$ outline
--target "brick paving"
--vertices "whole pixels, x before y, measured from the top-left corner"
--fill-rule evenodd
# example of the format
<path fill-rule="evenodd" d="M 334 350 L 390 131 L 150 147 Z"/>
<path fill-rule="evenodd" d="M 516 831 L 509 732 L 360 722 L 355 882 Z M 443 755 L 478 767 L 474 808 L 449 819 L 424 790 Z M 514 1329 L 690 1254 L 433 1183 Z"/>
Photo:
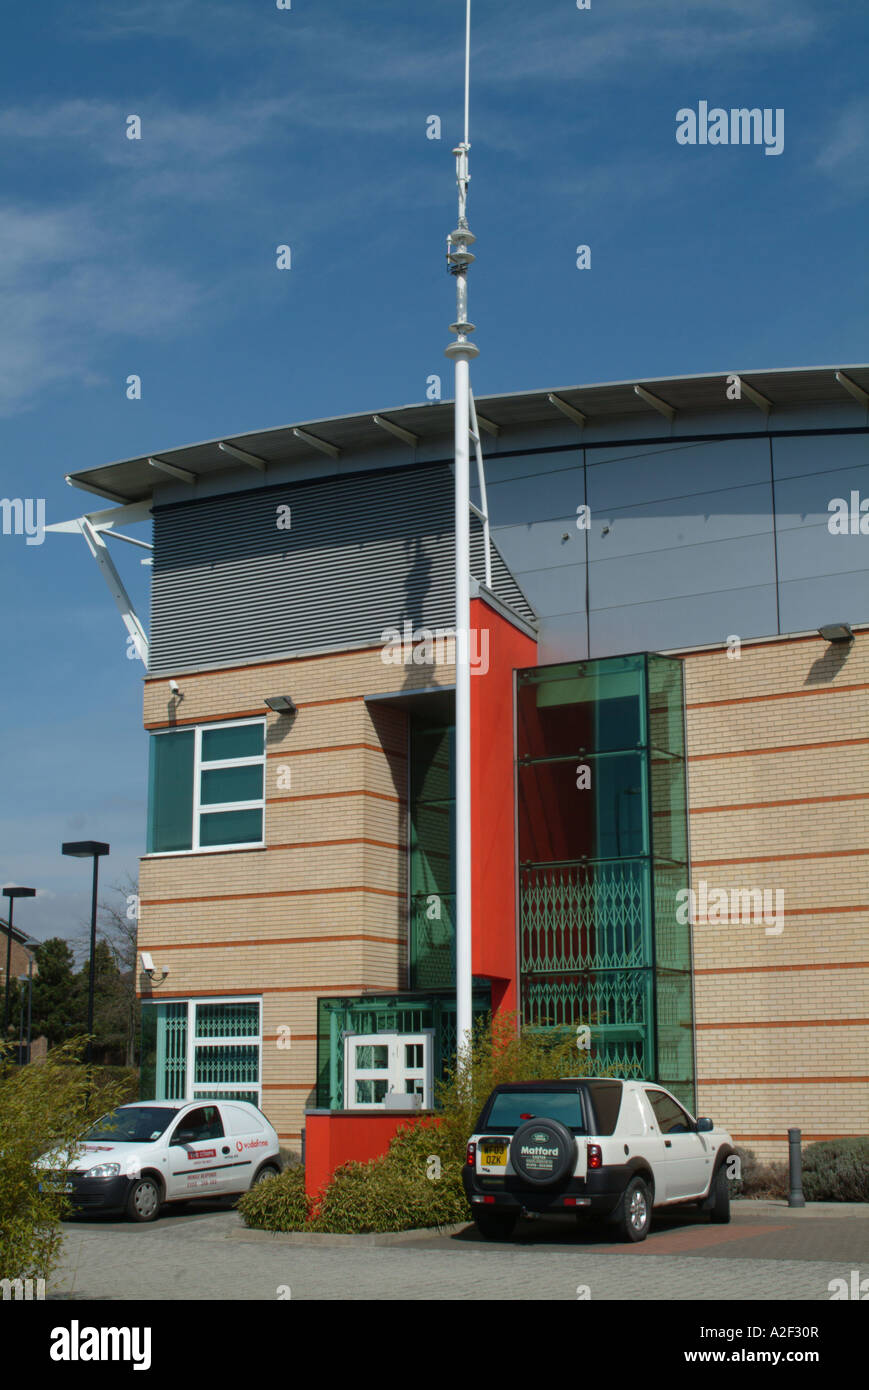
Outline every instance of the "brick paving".
<path fill-rule="evenodd" d="M 692 1217 L 663 1221 L 639 1247 L 620 1243 L 599 1230 L 539 1222 L 522 1223 L 513 1242 L 502 1244 L 482 1242 L 471 1228 L 459 1234 L 411 1237 L 403 1244 L 385 1248 L 344 1239 L 334 1246 L 305 1246 L 244 1229 L 235 1211 L 195 1210 L 168 1214 L 151 1227 L 92 1220 L 67 1223 L 63 1263 L 46 1290 L 51 1299 L 146 1300 L 309 1300 L 576 1299 L 587 1294 L 594 1300 L 687 1300 L 829 1301 L 829 1282 L 858 1270 L 861 1278 L 869 1277 L 869 1220 L 863 1211 L 850 1220 L 813 1213 L 810 1220 L 799 1213 L 741 1213 L 730 1226 L 718 1227 Z"/>

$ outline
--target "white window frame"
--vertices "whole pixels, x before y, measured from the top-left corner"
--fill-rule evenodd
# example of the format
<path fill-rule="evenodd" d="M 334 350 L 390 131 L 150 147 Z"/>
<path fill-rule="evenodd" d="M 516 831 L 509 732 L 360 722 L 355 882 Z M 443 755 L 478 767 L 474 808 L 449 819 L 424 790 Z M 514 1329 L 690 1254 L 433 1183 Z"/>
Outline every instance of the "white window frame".
<path fill-rule="evenodd" d="M 262 998 L 258 996 L 243 995 L 239 996 L 219 996 L 191 999 L 187 1000 L 187 1043 L 185 1089 L 188 1101 L 206 1103 L 209 1098 L 219 1100 L 225 1094 L 245 1090 L 257 1093 L 256 1107 L 261 1109 L 262 1091 L 262 1019 L 263 1013 Z M 197 1046 L 248 1046 L 256 1049 L 257 1061 L 257 1081 L 253 1083 L 218 1083 L 210 1089 L 207 1096 L 197 1096 L 195 1092 L 197 1084 L 195 1080 L 195 1055 Z M 200 1005 L 229 1004 L 235 1003 L 258 1004 L 258 1029 L 256 1035 L 232 1036 L 219 1036 L 197 1039 L 195 1031 L 196 1010 Z"/>
<path fill-rule="evenodd" d="M 189 850 L 154 851 L 143 858 L 174 857 L 181 855 L 218 853 L 241 850 L 253 850 L 265 847 L 266 783 L 266 718 L 255 717 L 193 726 L 194 740 L 192 825 L 192 844 Z M 201 803 L 201 777 L 203 770 L 220 770 L 233 767 L 258 765 L 263 767 L 263 796 L 256 800 L 222 803 Z M 260 840 L 204 846 L 200 845 L 200 818 L 202 814 L 258 809 L 262 812 L 262 835 Z M 202 737 L 204 733 L 259 724 L 263 731 L 263 754 L 231 759 L 202 761 Z M 151 736 L 158 737 L 189 730 L 183 728 L 160 730 Z"/>
<path fill-rule="evenodd" d="M 422 1108 L 430 1109 L 432 1105 L 434 1030 L 423 1030 L 415 1033 L 401 1033 L 393 1032 L 344 1034 L 344 1110 L 357 1110 L 380 1111 L 385 1108 L 384 1101 L 372 1102 L 356 1102 L 355 1097 L 355 1084 L 357 1080 L 387 1080 L 387 1094 L 408 1095 L 408 1109 L 411 1109 L 411 1094 L 404 1089 L 408 1080 L 423 1080 Z M 354 1062 L 354 1047 L 361 1046 L 386 1046 L 388 1050 L 386 1068 L 357 1069 Z M 422 1045 L 424 1050 L 422 1068 L 409 1068 L 404 1065 L 404 1045 Z"/>

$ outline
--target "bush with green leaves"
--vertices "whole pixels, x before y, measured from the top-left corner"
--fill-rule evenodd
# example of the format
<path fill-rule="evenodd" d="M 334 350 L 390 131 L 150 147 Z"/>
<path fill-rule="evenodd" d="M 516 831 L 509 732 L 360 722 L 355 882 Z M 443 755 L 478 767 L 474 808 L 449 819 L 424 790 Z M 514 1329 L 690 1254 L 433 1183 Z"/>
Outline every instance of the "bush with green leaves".
<path fill-rule="evenodd" d="M 303 1166 L 288 1167 L 279 1175 L 260 1182 L 240 1197 L 237 1207 L 248 1226 L 269 1231 L 295 1231 L 309 1229 L 310 1204 L 305 1191 Z"/>
<path fill-rule="evenodd" d="M 48 1278 L 59 1258 L 62 1235 L 61 1220 L 68 1210 L 68 1200 L 35 1165 L 44 1153 L 67 1154 L 91 1123 L 126 1099 L 129 1085 L 104 1075 L 97 1083 L 94 1072 L 81 1061 L 86 1040 L 77 1038 L 49 1051 L 45 1059 L 22 1067 L 13 1065 L 14 1048 L 0 1045 L 0 1279 Z"/>
<path fill-rule="evenodd" d="M 540 1080 L 608 1073 L 594 1068 L 592 1056 L 578 1050 L 575 1032 L 568 1029 L 517 1033 L 515 1015 L 506 1015 L 478 1022 L 469 1045 L 469 1066 L 453 1066 L 436 1089 L 437 1113 L 400 1127 L 384 1155 L 368 1162 L 342 1164 L 316 1205 L 305 1200 L 302 1170 L 295 1169 L 262 1184 L 240 1200 L 239 1207 L 247 1224 L 268 1230 L 300 1230 L 347 1233 L 382 1232 L 446 1226 L 471 1220 L 461 1178 L 467 1143 L 485 1099 L 495 1085 L 511 1081 Z"/>
<path fill-rule="evenodd" d="M 869 1202 L 869 1137 L 854 1137 L 815 1142 L 806 1146 L 802 1153 L 803 1177 L 803 1192 L 807 1201 Z"/>

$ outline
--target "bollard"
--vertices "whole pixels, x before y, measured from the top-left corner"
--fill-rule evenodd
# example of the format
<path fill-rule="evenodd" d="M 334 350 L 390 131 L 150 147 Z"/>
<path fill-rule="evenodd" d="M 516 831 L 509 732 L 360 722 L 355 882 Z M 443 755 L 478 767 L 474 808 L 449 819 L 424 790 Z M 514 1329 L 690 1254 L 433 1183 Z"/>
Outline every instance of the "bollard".
<path fill-rule="evenodd" d="M 789 1152 L 789 1192 L 788 1205 L 792 1208 L 801 1208 L 805 1206 L 805 1201 L 802 1186 L 801 1130 L 797 1128 L 790 1128 L 788 1132 Z"/>

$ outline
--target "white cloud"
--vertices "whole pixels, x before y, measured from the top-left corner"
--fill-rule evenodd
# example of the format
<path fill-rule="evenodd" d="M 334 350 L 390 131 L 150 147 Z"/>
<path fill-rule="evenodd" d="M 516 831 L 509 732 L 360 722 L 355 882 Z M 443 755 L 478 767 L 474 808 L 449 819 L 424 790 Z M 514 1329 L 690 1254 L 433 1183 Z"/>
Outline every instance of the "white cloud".
<path fill-rule="evenodd" d="M 95 379 L 95 363 L 106 336 L 135 334 L 146 337 L 167 332 L 188 320 L 203 294 L 174 270 L 137 260 L 133 274 L 127 261 L 113 252 L 112 231 L 92 211 L 78 207 L 46 210 L 9 204 L 0 207 L 0 296 L 4 305 L 0 323 L 0 415 L 8 415 L 29 405 L 50 386 L 63 382 L 92 383 Z"/>

